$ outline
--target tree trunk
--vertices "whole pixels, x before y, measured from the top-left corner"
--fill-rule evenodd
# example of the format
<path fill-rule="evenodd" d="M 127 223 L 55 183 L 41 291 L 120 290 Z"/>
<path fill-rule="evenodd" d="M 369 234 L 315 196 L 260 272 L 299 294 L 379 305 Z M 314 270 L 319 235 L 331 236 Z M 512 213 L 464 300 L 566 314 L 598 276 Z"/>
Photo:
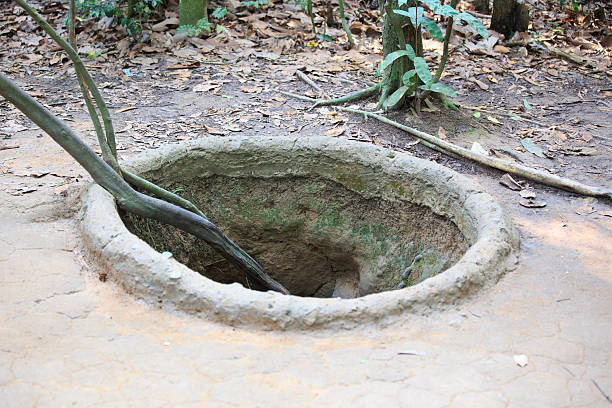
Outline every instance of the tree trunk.
<path fill-rule="evenodd" d="M 490 4 L 489 0 L 472 0 L 472 6 L 473 4 L 475 10 L 481 13 L 489 15 L 490 13 Z"/>
<path fill-rule="evenodd" d="M 195 26 L 200 19 L 205 18 L 208 22 L 207 0 L 180 0 L 179 7 L 179 23 L 181 26 L 186 25 L 191 25 Z"/>
<path fill-rule="evenodd" d="M 404 35 L 404 40 L 413 39 L 408 32 L 413 30 L 408 17 L 396 14 L 391 14 L 393 9 L 399 9 L 397 0 L 387 0 L 385 7 L 386 12 L 383 23 L 382 39 L 383 45 L 383 60 L 389 54 L 400 49 L 400 43 L 397 32 L 397 27 L 410 27 L 410 29 L 402 28 Z M 407 58 L 400 58 L 393 63 L 390 67 L 385 70 L 381 83 L 381 95 L 379 101 L 379 107 L 381 107 L 387 97 L 402 85 L 402 77 L 404 73 L 413 68 L 411 61 Z"/>
<path fill-rule="evenodd" d="M 528 29 L 529 21 L 529 7 L 521 0 L 493 0 L 493 10 L 491 24 L 491 29 L 505 35 L 506 39 L 509 39 L 514 32 L 523 32 Z"/>

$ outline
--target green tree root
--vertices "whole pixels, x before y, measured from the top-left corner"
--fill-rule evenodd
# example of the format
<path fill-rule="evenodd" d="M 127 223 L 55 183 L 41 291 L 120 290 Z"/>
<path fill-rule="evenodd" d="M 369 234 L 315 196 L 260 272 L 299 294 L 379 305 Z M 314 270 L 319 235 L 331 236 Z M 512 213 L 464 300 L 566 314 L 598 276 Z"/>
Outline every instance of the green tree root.
<path fill-rule="evenodd" d="M 60 120 L 3 74 L 0 72 L 0 94 L 48 134 L 82 166 L 91 175 L 94 180 L 114 196 L 120 208 L 140 216 L 154 219 L 172 225 L 205 241 L 231 263 L 239 269 L 267 287 L 284 294 L 290 293 L 282 285 L 271 278 L 265 271 L 262 266 L 231 240 L 214 224 L 197 214 L 162 200 L 137 192 L 116 172 L 94 152 Z"/>
<path fill-rule="evenodd" d="M 364 99 L 378 92 L 380 88 L 381 84 L 380 83 L 370 87 L 339 98 L 331 99 L 317 99 L 304 96 L 280 90 L 277 90 L 278 93 L 297 99 L 307 102 L 311 102 L 314 104 L 310 109 L 320 106 L 325 106 L 336 105 L 348 102 L 351 102 L 359 100 Z"/>
<path fill-rule="evenodd" d="M 341 107 L 337 108 L 341 110 L 373 118 L 381 122 L 392 126 L 402 130 L 422 140 L 426 146 L 432 147 L 439 151 L 452 154 L 475 161 L 480 164 L 531 180 L 546 185 L 579 194 L 596 197 L 602 197 L 612 200 L 612 189 L 603 187 L 597 187 L 586 185 L 574 180 L 549 174 L 542 171 L 496 158 L 483 155 L 445 141 L 429 134 L 401 124 L 376 113 L 356 109 Z"/>
<path fill-rule="evenodd" d="M 70 41 L 72 46 L 65 42 L 45 20 L 28 4 L 23 1 L 16 0 L 43 28 L 53 39 L 60 38 L 59 45 L 66 51 L 74 65 L 77 77 L 86 106 L 94 127 L 104 160 L 108 164 L 131 184 L 157 196 L 162 199 L 186 209 L 206 218 L 202 212 L 191 202 L 119 167 L 116 154 L 110 150 L 109 139 L 114 146 L 114 136 L 112 123 L 109 113 L 104 104 L 100 106 L 100 111 L 107 111 L 103 118 L 105 129 L 110 130 L 107 134 L 103 132 L 99 117 L 93 103 L 87 79 L 89 75 L 76 51 L 76 38 L 74 28 L 75 13 L 74 0 L 70 2 L 71 15 L 70 20 Z M 92 90 L 97 100 L 104 101 L 94 82 Z"/>
<path fill-rule="evenodd" d="M 349 43 L 351 46 L 351 48 L 355 48 L 356 46 L 350 30 L 347 23 L 345 15 L 344 4 L 343 0 L 338 0 L 339 6 L 339 11 L 341 23 L 344 30 L 346 32 Z"/>

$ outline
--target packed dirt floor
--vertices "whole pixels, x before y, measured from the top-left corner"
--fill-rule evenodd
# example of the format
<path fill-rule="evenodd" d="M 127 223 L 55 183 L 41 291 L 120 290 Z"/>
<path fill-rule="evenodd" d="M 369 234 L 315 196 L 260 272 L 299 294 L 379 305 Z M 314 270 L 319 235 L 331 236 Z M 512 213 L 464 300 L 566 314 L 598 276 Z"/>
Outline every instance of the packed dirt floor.
<path fill-rule="evenodd" d="M 101 60 L 86 61 L 113 111 L 121 158 L 168 143 L 232 133 L 307 136 L 321 134 L 377 144 L 442 163 L 480 182 L 507 210 L 521 234 L 520 264 L 491 289 L 452 310 L 425 316 L 405 316 L 390 328 L 367 325 L 344 332 L 268 332 L 234 328 L 156 309 L 126 294 L 113 282 L 99 279 L 104 270 L 85 260 L 78 229 L 79 194 L 90 178 L 64 151 L 7 103 L 1 100 L 0 188 L 0 407 L 373 407 L 608 407 L 612 406 L 612 222 L 610 202 L 586 198 L 532 183 L 527 190 L 537 193 L 538 208 L 520 206 L 521 195 L 498 183 L 502 173 L 425 149 L 412 138 L 373 121 L 325 108 L 309 110 L 307 104 L 276 93 L 275 88 L 300 93 L 313 92 L 293 75 L 300 68 L 335 96 L 377 79 L 372 75 L 378 60 L 368 54 L 317 49 L 286 56 L 269 44 L 194 39 L 178 45 L 160 40 L 172 52 L 117 45 L 117 49 L 101 47 Z M 478 57 L 484 59 L 466 81 L 462 64 L 451 65 L 449 81 L 458 91 L 457 101 L 465 105 L 511 110 L 525 120 L 509 121 L 507 115 L 475 118 L 470 110 L 454 112 L 429 108 L 419 114 L 394 113 L 392 117 L 470 148 L 476 140 L 487 151 L 590 184 L 611 186 L 610 73 L 588 67 L 579 69 L 555 57 L 525 59 L 517 46 L 504 54 Z M 68 64 L 31 28 L 27 38 L 12 37 L 1 45 L 0 68 L 60 116 L 92 146 L 96 143 Z M 545 147 L 543 156 L 534 154 L 532 143 L 520 143 L 526 138 Z M 18 50 L 21 43 L 41 47 L 31 55 Z M 365 109 L 376 101 L 363 101 Z"/>

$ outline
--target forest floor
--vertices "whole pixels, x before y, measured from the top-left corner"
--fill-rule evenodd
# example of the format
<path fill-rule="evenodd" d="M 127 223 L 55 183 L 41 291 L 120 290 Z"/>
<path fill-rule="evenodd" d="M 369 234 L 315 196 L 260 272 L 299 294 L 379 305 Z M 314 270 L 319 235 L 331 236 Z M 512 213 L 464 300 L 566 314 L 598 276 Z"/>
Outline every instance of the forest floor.
<path fill-rule="evenodd" d="M 368 10 L 351 9 L 359 50 L 345 50 L 342 30 L 327 30 L 336 41 L 318 43 L 308 32 L 309 20 L 292 6 L 279 4 L 254 14 L 235 17 L 216 37 L 175 40 L 172 12 L 161 19 L 160 31 L 147 32 L 148 42 L 138 43 L 94 29 L 91 21 L 78 42 L 88 67 L 112 110 L 122 160 L 144 150 L 197 138 L 233 134 L 307 137 L 324 134 L 383 146 L 441 163 L 480 182 L 504 206 L 521 232 L 520 266 L 477 299 L 451 311 L 423 317 L 410 316 L 393 330 L 370 327 L 345 332 L 281 333 L 240 330 L 153 309 L 124 294 L 112 281 L 100 282 L 95 265 L 83 263 L 75 217 L 81 188 L 90 178 L 64 151 L 6 102 L 0 103 L 0 401 L 8 407 L 42 406 L 284 406 L 367 407 L 376 405 L 416 407 L 603 407 L 612 405 L 612 213 L 609 202 L 583 197 L 528 182 L 541 208 L 521 206 L 521 196 L 498 182 L 503 173 L 431 151 L 410 136 L 385 125 L 327 107 L 315 108 L 275 92 L 281 90 L 317 97 L 316 92 L 294 75 L 301 69 L 331 96 L 340 96 L 374 83 L 381 50 L 379 33 Z M 534 29 L 540 42 L 586 57 L 580 65 L 542 51 L 526 42 L 487 48 L 468 32 L 458 35 L 444 81 L 458 92 L 457 103 L 475 109 L 445 110 L 436 101 L 419 112 L 390 112 L 389 117 L 456 143 L 593 185 L 610 186 L 612 179 L 612 91 L 608 37 L 586 30 L 587 22 L 568 23 L 569 17 L 536 7 Z M 69 63 L 14 5 L 2 2 L 0 69 L 61 117 L 93 147 L 96 140 Z M 61 3 L 49 2 L 43 9 L 60 29 L 66 11 Z M 362 109 L 374 109 L 373 99 L 356 103 Z M 430 61 L 437 60 L 434 41 L 431 45 Z"/>

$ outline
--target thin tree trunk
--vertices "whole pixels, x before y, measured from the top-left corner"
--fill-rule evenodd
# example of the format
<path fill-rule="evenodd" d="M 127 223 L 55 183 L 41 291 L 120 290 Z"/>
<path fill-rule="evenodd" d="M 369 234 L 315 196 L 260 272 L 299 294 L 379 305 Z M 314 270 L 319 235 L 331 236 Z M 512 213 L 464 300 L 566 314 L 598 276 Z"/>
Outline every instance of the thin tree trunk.
<path fill-rule="evenodd" d="M 529 20 L 529 7 L 521 0 L 493 0 L 493 10 L 491 22 L 491 29 L 503 34 L 508 40 L 514 32 L 522 32 L 528 30 Z"/>
<path fill-rule="evenodd" d="M 0 72 L 0 94 L 17 108 L 48 134 L 82 166 L 91 175 L 95 182 L 99 184 L 114 196 L 120 208 L 141 216 L 154 219 L 172 225 L 205 241 L 220 253 L 232 264 L 270 289 L 286 294 L 290 293 L 284 287 L 268 276 L 260 265 L 237 245 L 223 234 L 218 227 L 206 219 L 192 212 L 169 203 L 137 192 L 116 172 L 98 156 L 60 120 L 3 74 Z"/>

